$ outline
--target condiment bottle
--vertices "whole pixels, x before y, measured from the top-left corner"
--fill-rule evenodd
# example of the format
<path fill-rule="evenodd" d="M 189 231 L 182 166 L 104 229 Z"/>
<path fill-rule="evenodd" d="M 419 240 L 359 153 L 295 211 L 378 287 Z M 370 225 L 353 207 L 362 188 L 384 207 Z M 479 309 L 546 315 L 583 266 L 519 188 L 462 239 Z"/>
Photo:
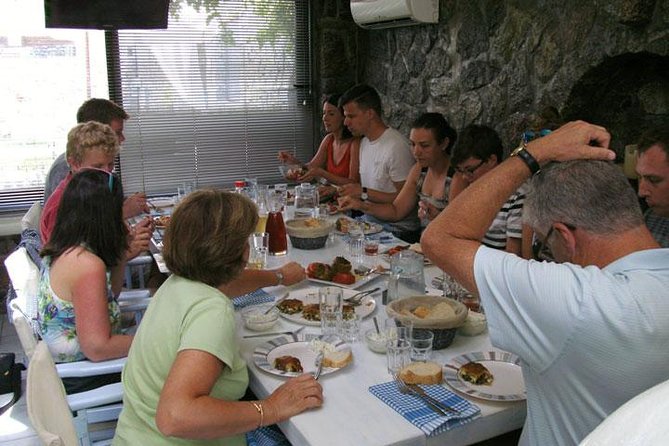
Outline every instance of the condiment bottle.
<path fill-rule="evenodd" d="M 273 194 L 268 201 L 269 209 L 265 231 L 269 234 L 268 250 L 270 255 L 278 256 L 287 254 L 287 242 L 286 229 L 281 211 L 282 202 L 277 194 Z"/>

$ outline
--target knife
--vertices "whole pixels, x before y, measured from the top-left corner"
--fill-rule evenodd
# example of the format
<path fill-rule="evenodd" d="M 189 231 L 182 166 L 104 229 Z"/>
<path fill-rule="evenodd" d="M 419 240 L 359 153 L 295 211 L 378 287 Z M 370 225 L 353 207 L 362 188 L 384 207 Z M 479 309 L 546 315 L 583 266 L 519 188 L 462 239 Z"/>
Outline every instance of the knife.
<path fill-rule="evenodd" d="M 323 364 L 324 353 L 320 352 L 316 358 L 315 362 L 316 368 L 316 370 L 314 374 L 314 380 L 318 380 L 321 373 L 322 372 Z"/>
<path fill-rule="evenodd" d="M 408 384 L 409 388 L 422 397 L 428 402 L 433 404 L 433 405 L 438 407 L 441 411 L 447 411 L 452 413 L 459 414 L 460 412 L 443 403 L 430 395 L 426 392 L 419 386 L 416 384 Z"/>

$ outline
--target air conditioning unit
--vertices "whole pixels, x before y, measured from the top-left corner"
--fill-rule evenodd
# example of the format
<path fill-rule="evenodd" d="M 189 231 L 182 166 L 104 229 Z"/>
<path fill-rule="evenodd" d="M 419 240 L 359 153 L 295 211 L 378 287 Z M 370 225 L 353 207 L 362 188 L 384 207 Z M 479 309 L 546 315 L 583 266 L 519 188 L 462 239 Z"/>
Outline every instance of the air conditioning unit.
<path fill-rule="evenodd" d="M 426 23 L 438 23 L 439 0 L 351 0 L 350 4 L 352 15 L 354 20 L 360 27 L 368 29 L 378 29 L 414 25 Z"/>

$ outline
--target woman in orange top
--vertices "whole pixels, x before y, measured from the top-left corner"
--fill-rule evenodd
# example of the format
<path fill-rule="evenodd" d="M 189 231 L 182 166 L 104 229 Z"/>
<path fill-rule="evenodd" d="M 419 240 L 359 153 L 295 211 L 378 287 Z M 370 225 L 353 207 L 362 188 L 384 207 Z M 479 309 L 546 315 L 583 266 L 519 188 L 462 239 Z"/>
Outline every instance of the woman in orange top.
<path fill-rule="evenodd" d="M 350 132 L 343 124 L 344 118 L 342 109 L 337 106 L 340 95 L 330 95 L 324 100 L 322 119 L 325 129 L 328 133 L 323 139 L 315 156 L 305 166 L 308 170 L 299 178 L 299 182 L 306 182 L 316 179 L 323 183 L 330 183 L 334 185 L 340 185 L 359 182 L 359 138 L 353 137 Z M 302 164 L 292 154 L 286 151 L 281 151 L 278 158 L 283 162 L 297 164 Z"/>

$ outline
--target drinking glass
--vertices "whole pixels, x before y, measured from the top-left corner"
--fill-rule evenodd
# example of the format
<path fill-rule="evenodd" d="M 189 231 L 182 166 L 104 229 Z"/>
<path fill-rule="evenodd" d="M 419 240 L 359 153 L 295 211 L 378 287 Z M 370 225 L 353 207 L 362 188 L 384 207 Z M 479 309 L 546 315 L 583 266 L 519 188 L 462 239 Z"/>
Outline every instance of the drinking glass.
<path fill-rule="evenodd" d="M 428 330 L 419 330 L 413 329 L 410 341 L 411 345 L 411 349 L 410 358 L 412 362 L 425 362 L 430 360 L 431 358 L 433 347 L 434 333 Z"/>
<path fill-rule="evenodd" d="M 363 226 L 360 222 L 352 221 L 348 227 L 348 234 L 349 238 L 348 245 L 348 251 L 352 259 L 355 263 L 359 263 L 362 261 L 364 250 L 364 233 Z"/>
<path fill-rule="evenodd" d="M 353 312 L 342 318 L 341 327 L 341 331 L 343 340 L 349 343 L 352 343 L 358 341 L 360 337 L 360 328 L 361 320 L 360 315 L 355 312 Z"/>
<path fill-rule="evenodd" d="M 391 301 L 405 297 L 425 294 L 424 267 L 424 259 L 422 255 L 409 250 L 405 250 L 396 253 L 391 256 L 390 267 L 391 270 L 388 279 L 388 300 Z"/>
<path fill-rule="evenodd" d="M 318 290 L 321 322 L 321 330 L 323 335 L 339 335 L 342 321 L 342 306 L 343 302 L 342 297 L 342 289 L 337 287 L 323 287 Z"/>
<path fill-rule="evenodd" d="M 384 330 L 386 337 L 389 341 L 400 339 L 410 339 L 413 327 L 411 323 L 402 324 L 394 319 L 390 318 L 384 322 Z"/>
<path fill-rule="evenodd" d="M 267 263 L 267 259 L 269 244 L 269 234 L 266 232 L 254 232 L 249 238 L 249 254 L 248 267 L 252 269 L 264 269 Z"/>
<path fill-rule="evenodd" d="M 387 352 L 386 350 L 387 362 L 387 369 L 390 374 L 397 374 L 404 367 L 410 363 L 410 357 L 411 345 L 409 339 L 397 339 L 393 340 L 389 339 L 386 344 Z"/>

